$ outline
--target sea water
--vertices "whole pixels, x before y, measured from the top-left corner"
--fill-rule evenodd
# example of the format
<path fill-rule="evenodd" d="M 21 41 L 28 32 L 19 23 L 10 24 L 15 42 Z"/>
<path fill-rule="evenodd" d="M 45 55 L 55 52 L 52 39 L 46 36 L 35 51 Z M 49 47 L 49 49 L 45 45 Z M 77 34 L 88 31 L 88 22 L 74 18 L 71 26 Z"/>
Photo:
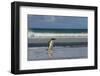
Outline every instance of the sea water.
<path fill-rule="evenodd" d="M 44 38 L 49 37 L 55 37 L 59 38 L 64 37 L 87 37 L 87 31 L 89 30 L 85 29 L 29 29 L 28 32 L 28 38 L 35 38 L 33 37 L 37 38 L 40 37 Z"/>

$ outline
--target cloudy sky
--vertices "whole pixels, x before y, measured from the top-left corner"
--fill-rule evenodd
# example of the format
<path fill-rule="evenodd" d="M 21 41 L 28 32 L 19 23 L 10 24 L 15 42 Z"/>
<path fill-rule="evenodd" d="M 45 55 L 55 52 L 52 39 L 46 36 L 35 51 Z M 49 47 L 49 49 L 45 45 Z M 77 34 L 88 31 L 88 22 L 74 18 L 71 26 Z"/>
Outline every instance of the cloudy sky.
<path fill-rule="evenodd" d="M 56 16 L 50 15 L 52 16 L 48 15 L 29 15 L 27 16 L 28 20 L 28 28 L 39 28 L 44 29 L 42 28 L 56 29 L 69 29 L 67 28 L 76 29 L 87 29 L 88 23 L 88 18 L 86 17 L 70 16 Z"/>

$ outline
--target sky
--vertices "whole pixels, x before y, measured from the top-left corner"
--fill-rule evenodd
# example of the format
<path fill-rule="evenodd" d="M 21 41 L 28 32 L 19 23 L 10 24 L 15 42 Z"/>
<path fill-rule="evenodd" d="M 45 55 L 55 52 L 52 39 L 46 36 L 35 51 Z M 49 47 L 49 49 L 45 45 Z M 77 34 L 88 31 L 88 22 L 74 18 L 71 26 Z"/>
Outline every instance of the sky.
<path fill-rule="evenodd" d="M 29 15 L 27 16 L 28 20 L 28 28 L 35 28 L 46 29 L 44 28 L 53 29 L 67 29 L 71 28 L 72 29 L 87 29 L 88 23 L 88 17 L 84 17 L 74 16 L 60 16 L 46 15 Z"/>

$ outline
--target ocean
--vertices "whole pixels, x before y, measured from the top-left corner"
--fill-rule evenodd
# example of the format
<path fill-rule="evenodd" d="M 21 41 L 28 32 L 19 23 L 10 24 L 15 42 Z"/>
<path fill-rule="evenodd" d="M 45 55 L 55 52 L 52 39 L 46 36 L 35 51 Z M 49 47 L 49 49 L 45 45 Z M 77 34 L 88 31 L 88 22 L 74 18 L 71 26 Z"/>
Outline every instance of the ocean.
<path fill-rule="evenodd" d="M 44 38 L 48 37 L 46 38 L 51 37 L 58 37 L 59 38 L 64 37 L 62 38 L 66 37 L 64 38 L 69 37 L 86 37 L 87 35 L 88 30 L 86 29 L 28 29 L 28 37 L 31 38 L 39 38 L 37 37 L 42 38 L 40 37 Z"/>
<path fill-rule="evenodd" d="M 38 33 L 40 32 L 43 33 L 87 33 L 88 30 L 86 29 L 32 29 L 32 28 L 27 30 Z"/>

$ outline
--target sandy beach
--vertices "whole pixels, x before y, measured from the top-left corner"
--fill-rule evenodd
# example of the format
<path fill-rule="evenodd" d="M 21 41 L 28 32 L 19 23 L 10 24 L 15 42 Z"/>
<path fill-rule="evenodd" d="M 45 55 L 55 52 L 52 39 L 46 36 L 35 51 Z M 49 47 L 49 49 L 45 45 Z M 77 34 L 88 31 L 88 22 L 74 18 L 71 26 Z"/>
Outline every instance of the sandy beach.
<path fill-rule="evenodd" d="M 54 42 L 55 44 L 54 45 L 53 54 L 52 58 L 49 58 L 48 55 L 48 49 L 47 51 L 48 45 L 48 41 L 52 38 L 48 37 L 44 38 L 46 37 L 41 38 L 39 37 L 35 38 L 37 37 L 33 38 L 28 38 L 28 59 L 29 61 L 36 60 L 45 60 L 60 59 L 76 59 L 83 58 L 87 58 L 88 54 L 87 56 L 88 52 L 87 47 L 87 41 L 88 43 L 87 38 L 86 36 L 83 37 L 65 37 L 59 38 L 61 37 L 56 37 L 56 40 Z"/>
<path fill-rule="evenodd" d="M 78 59 L 83 58 L 81 59 L 89 57 L 88 56 L 88 52 L 87 54 L 88 50 L 87 52 L 87 47 L 54 47 L 53 54 L 52 58 L 49 58 L 48 55 L 47 51 L 47 47 L 29 47 L 28 50 L 28 61 L 37 60 L 46 60 L 59 59 Z"/>
<path fill-rule="evenodd" d="M 67 37 L 65 38 L 56 38 L 55 43 L 57 42 L 61 43 L 64 42 L 68 42 L 66 43 L 71 42 L 87 42 L 87 37 Z M 52 38 L 28 38 L 28 43 L 48 43 L 48 41 Z"/>

